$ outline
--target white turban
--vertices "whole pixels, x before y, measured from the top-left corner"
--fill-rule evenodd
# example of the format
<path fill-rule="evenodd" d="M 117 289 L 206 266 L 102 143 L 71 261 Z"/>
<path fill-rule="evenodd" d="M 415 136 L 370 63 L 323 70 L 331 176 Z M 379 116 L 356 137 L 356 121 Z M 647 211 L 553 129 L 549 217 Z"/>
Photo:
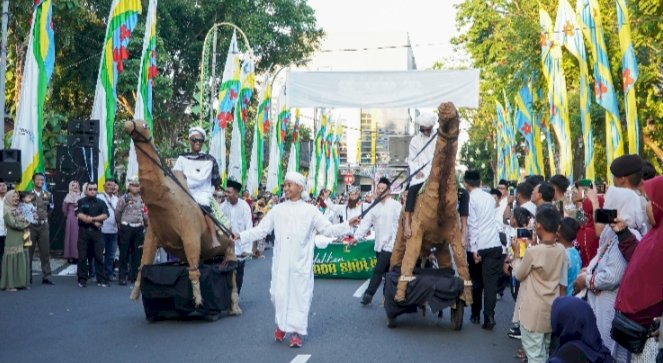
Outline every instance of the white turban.
<path fill-rule="evenodd" d="M 206 134 L 203 128 L 199 127 L 193 127 L 189 129 L 188 137 L 191 138 L 194 134 L 198 133 L 198 134 L 202 135 L 203 139 L 207 138 L 206 137 Z"/>
<path fill-rule="evenodd" d="M 291 171 L 292 172 L 288 172 L 285 176 L 285 180 L 292 182 L 298 185 L 302 186 L 301 198 L 304 200 L 308 200 L 308 194 L 306 191 L 306 186 L 307 182 L 305 176 L 297 172 Z"/>
<path fill-rule="evenodd" d="M 434 114 L 429 112 L 420 115 L 417 119 L 417 123 L 422 127 L 428 128 L 432 128 L 437 121 L 438 121 L 438 117 Z"/>

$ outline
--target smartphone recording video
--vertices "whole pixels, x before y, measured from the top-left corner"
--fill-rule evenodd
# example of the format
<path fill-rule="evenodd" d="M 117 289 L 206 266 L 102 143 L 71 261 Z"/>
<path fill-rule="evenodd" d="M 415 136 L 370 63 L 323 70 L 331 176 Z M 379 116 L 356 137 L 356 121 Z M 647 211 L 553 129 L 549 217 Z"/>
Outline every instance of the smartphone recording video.
<path fill-rule="evenodd" d="M 598 223 L 605 224 L 609 224 L 614 223 L 614 222 L 617 217 L 617 210 L 613 209 L 596 209 L 595 212 L 595 222 Z"/>

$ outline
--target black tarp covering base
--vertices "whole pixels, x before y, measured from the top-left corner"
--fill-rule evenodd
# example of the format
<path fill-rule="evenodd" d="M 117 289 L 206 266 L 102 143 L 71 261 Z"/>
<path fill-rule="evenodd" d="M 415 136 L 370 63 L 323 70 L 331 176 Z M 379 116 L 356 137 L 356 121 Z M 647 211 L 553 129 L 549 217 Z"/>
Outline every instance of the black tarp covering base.
<path fill-rule="evenodd" d="M 409 313 L 416 313 L 418 307 L 426 303 L 430 306 L 431 310 L 436 313 L 454 304 L 462 292 L 464 285 L 462 279 L 455 276 L 453 269 L 415 269 L 414 272 L 415 279 L 409 283 L 406 291 L 406 301 L 402 304 L 397 304 L 394 300 L 397 282 L 400 275 L 400 271 L 395 271 L 389 272 L 386 276 L 384 288 L 385 303 L 384 305 L 386 314 L 390 318 L 394 318 L 402 314 Z"/>
<path fill-rule="evenodd" d="M 230 276 L 235 267 L 227 268 L 221 268 L 219 262 L 200 264 L 200 285 L 203 302 L 202 306 L 195 308 L 191 284 L 188 275 L 188 265 L 181 265 L 177 263 L 168 263 L 143 266 L 142 270 L 141 287 L 142 299 L 145 313 L 147 320 L 155 320 L 201 316 L 215 320 L 223 310 L 228 310 L 231 304 L 231 296 L 232 288 Z"/>

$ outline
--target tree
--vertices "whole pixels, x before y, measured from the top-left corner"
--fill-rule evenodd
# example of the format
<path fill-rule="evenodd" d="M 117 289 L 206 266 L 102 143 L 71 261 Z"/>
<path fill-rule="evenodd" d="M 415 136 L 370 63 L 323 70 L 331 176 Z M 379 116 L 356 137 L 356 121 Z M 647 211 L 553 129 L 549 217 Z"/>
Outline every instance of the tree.
<path fill-rule="evenodd" d="M 494 140 L 493 121 L 495 114 L 495 103 L 504 89 L 511 100 L 528 77 L 533 79 L 533 89 L 546 89 L 541 72 L 539 36 L 539 3 L 526 0 L 467 0 L 457 6 L 457 27 L 463 33 L 452 41 L 455 45 L 464 47 L 472 57 L 474 67 L 481 69 L 481 103 L 472 120 L 472 127 L 469 131 L 470 140 L 469 145 L 479 145 L 486 140 Z M 660 31 L 660 19 L 663 14 L 663 4 L 656 0 L 629 1 L 632 37 L 640 70 L 640 77 L 636 85 L 638 105 L 642 130 L 646 120 L 653 120 L 650 127 L 643 131 L 650 141 L 663 139 L 663 126 L 655 121 L 663 119 L 663 71 L 659 65 L 662 54 L 663 35 Z M 621 68 L 614 0 L 599 0 L 602 12 L 613 79 L 617 90 L 621 90 Z M 571 139 L 577 142 L 581 136 L 580 117 L 578 109 L 578 66 L 576 60 L 565 51 L 563 67 L 567 78 L 568 94 L 570 103 Z M 599 175 L 606 170 L 604 112 L 599 106 L 593 103 L 591 110 L 595 149 L 596 170 Z M 547 113 L 547 99 L 542 98 L 533 105 L 536 112 Z M 557 2 L 540 4 L 554 19 Z M 574 175 L 581 175 L 583 171 L 582 158 L 575 157 Z M 648 145 L 640 152 L 647 158 L 653 157 L 653 148 Z M 623 95 L 618 91 L 620 107 L 623 114 Z M 494 162 L 496 157 L 494 153 L 490 156 Z M 575 154 L 583 155 L 579 149 Z"/>
<path fill-rule="evenodd" d="M 207 0 L 202 1 L 160 1 L 157 13 L 157 62 L 159 73 L 155 80 L 154 90 L 155 142 L 164 157 L 172 157 L 186 148 L 186 130 L 197 119 L 187 111 L 194 103 L 196 86 L 198 82 L 203 42 L 209 27 L 218 22 L 232 22 L 241 27 L 248 37 L 257 58 L 257 72 L 268 72 L 272 67 L 302 63 L 315 50 L 323 33 L 317 26 L 313 9 L 303 1 L 275 0 Z M 107 0 L 59 0 L 53 4 L 53 19 L 56 43 L 56 65 L 47 96 L 44 138 L 44 146 L 47 157 L 47 167 L 54 167 L 54 144 L 63 143 L 67 120 L 88 118 L 91 112 L 106 21 L 111 2 Z M 122 160 L 128 149 L 128 139 L 121 129 L 121 120 L 132 118 L 146 11 L 149 0 L 142 0 L 144 12 L 140 17 L 129 46 L 130 57 L 118 82 L 118 105 L 116 131 L 116 160 Z M 12 1 L 10 10 L 8 61 L 8 76 L 6 100 L 8 114 L 15 115 L 30 23 L 31 6 L 25 2 Z M 219 32 L 217 74 L 221 74 L 226 51 L 232 30 L 223 27 Z"/>

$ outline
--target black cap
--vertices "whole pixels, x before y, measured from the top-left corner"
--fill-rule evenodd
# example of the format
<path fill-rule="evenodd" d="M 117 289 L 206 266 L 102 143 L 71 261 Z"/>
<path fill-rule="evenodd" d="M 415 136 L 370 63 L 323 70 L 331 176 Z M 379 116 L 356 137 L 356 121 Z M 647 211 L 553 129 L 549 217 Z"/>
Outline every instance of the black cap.
<path fill-rule="evenodd" d="M 615 177 L 623 177 L 631 175 L 643 171 L 643 162 L 642 158 L 638 155 L 634 154 L 627 154 L 614 159 L 610 166 L 610 170 Z"/>
<path fill-rule="evenodd" d="M 481 176 L 479 171 L 473 170 L 467 170 L 464 175 L 464 180 L 467 181 L 479 181 L 481 180 Z"/>
<path fill-rule="evenodd" d="M 226 185 L 227 188 L 230 187 L 234 189 L 238 192 L 240 192 L 242 188 L 242 184 L 234 180 L 230 179 L 228 179 Z"/>

